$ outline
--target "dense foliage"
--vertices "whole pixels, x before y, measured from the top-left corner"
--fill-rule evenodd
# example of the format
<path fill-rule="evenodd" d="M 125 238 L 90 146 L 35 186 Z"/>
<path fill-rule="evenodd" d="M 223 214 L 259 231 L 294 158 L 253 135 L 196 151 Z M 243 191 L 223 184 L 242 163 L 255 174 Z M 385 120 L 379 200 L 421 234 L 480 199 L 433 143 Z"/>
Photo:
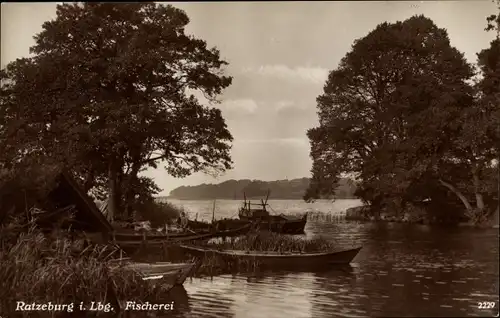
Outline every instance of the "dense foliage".
<path fill-rule="evenodd" d="M 498 126 L 500 122 L 498 93 L 500 68 L 498 39 L 478 55 L 482 79 L 474 83 L 475 77 L 474 67 L 467 63 L 461 52 L 451 46 L 446 30 L 438 28 L 431 20 L 423 16 L 415 16 L 402 22 L 380 24 L 365 37 L 357 40 L 335 70 L 331 71 L 324 87 L 324 93 L 317 98 L 320 125 L 308 131 L 313 162 L 312 181 L 304 199 L 310 200 L 332 192 L 340 175 L 348 173 L 355 175 L 359 183 L 357 194 L 377 211 L 388 209 L 396 213 L 402 213 L 408 204 L 418 205 L 426 201 L 430 212 L 452 211 L 458 218 L 460 209 L 475 222 L 483 221 L 496 206 L 495 189 L 496 168 L 494 163 L 500 143 Z"/>
<path fill-rule="evenodd" d="M 239 199 L 243 199 L 244 193 L 247 198 L 265 198 L 269 190 L 270 192 L 270 199 L 302 199 L 303 195 L 310 183 L 310 178 L 299 178 L 301 179 L 269 181 L 251 180 L 247 179 L 241 180 L 230 180 L 217 184 L 203 184 L 195 186 L 182 186 L 175 189 L 170 192 L 170 197 L 181 199 Z M 351 179 L 340 179 L 334 194 L 324 198 L 355 198 L 354 193 L 357 187 Z"/>
<path fill-rule="evenodd" d="M 152 180 L 138 175 L 143 169 L 163 164 L 171 175 L 182 177 L 198 171 L 218 171 L 230 168 L 232 163 L 229 154 L 232 138 L 219 109 L 202 104 L 194 93 L 202 94 L 212 103 L 216 103 L 218 95 L 231 84 L 231 77 L 222 75 L 225 63 L 216 48 L 208 48 L 204 41 L 183 33 L 189 19 L 185 12 L 172 6 L 145 2 L 121 4 L 107 3 L 77 3 L 57 5 L 57 19 L 43 23 L 43 31 L 35 36 L 36 43 L 31 49 L 32 57 L 19 59 L 9 64 L 1 73 L 2 86 L 0 116 L 0 170 L 23 172 L 29 167 L 52 164 L 73 171 L 87 191 L 93 190 L 102 198 L 103 194 L 110 197 L 109 209 L 113 213 L 124 211 L 128 217 L 139 196 L 149 198 L 159 190 Z"/>

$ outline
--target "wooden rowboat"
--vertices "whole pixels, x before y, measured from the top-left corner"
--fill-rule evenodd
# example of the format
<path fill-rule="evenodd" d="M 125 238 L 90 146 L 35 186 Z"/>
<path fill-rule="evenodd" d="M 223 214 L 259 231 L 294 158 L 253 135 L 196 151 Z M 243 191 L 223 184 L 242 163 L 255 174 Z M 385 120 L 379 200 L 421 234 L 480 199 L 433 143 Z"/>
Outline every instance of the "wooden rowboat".
<path fill-rule="evenodd" d="M 207 240 L 213 237 L 214 234 L 210 233 L 206 233 L 204 234 L 196 234 L 188 236 L 178 237 L 168 237 L 164 239 L 148 239 L 146 236 L 146 239 L 140 238 L 135 238 L 131 240 L 116 240 L 116 238 L 114 242 L 121 247 L 138 247 L 142 245 L 149 245 L 153 246 L 157 245 L 160 246 L 164 244 L 177 243 L 192 241 L 203 240 Z"/>
<path fill-rule="evenodd" d="M 174 236 L 165 235 L 160 236 L 156 235 L 152 236 L 129 235 L 127 240 L 118 240 L 115 235 L 115 243 L 121 246 L 130 247 L 135 246 L 139 246 L 143 244 L 152 245 L 161 245 L 165 243 L 180 243 L 190 241 L 207 240 L 216 237 L 229 237 L 234 236 L 243 235 L 247 233 L 251 230 L 251 224 L 249 224 L 237 229 L 231 230 L 212 232 L 206 232 L 202 234 L 197 234 Z"/>
<path fill-rule="evenodd" d="M 150 263 L 143 263 L 131 262 L 123 265 L 123 268 L 134 271 L 141 275 L 144 280 L 159 280 L 163 284 L 174 286 L 183 284 L 187 278 L 194 270 L 196 263 L 172 263 L 168 262 Z"/>
<path fill-rule="evenodd" d="M 334 251 L 318 253 L 289 253 L 269 252 L 234 250 L 218 250 L 185 245 L 180 245 L 184 251 L 196 256 L 200 256 L 208 254 L 219 256 L 225 259 L 233 259 L 255 261 L 265 266 L 279 268 L 294 268 L 305 269 L 313 267 L 325 267 L 331 265 L 349 264 L 360 251 L 362 247 L 338 251 Z"/>
<path fill-rule="evenodd" d="M 141 241 L 145 239 L 149 241 L 158 240 L 160 241 L 174 239 L 192 237 L 196 237 L 197 235 L 208 234 L 208 232 L 185 232 L 179 233 L 157 234 L 149 234 L 131 233 L 119 232 L 114 234 L 115 240 L 120 241 Z"/>

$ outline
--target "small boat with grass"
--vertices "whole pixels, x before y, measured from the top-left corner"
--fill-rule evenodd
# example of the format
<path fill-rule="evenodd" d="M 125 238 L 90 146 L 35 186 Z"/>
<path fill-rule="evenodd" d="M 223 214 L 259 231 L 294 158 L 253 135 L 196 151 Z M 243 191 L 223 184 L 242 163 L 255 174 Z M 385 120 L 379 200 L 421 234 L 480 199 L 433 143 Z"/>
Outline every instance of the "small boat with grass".
<path fill-rule="evenodd" d="M 239 209 L 238 214 L 240 220 L 256 223 L 260 230 L 268 230 L 275 233 L 292 234 L 303 234 L 305 226 L 307 222 L 307 213 L 299 217 L 284 214 L 272 215 L 266 210 L 269 205 L 267 202 L 269 197 L 270 192 L 269 191 L 264 202 L 261 198 L 261 203 L 251 203 L 250 199 L 248 202 L 244 193 L 244 201 L 243 206 Z M 261 206 L 258 209 L 252 208 L 254 206 Z"/>
<path fill-rule="evenodd" d="M 308 269 L 314 267 L 327 267 L 333 265 L 346 265 L 350 263 L 360 251 L 362 247 L 358 247 L 350 249 L 323 252 L 307 253 L 286 252 L 266 251 L 234 250 L 221 250 L 189 245 L 181 245 L 181 248 L 186 252 L 195 256 L 204 256 L 209 255 L 218 256 L 226 260 L 239 260 L 255 262 L 266 267 L 281 268 L 279 269 L 291 268 Z"/>

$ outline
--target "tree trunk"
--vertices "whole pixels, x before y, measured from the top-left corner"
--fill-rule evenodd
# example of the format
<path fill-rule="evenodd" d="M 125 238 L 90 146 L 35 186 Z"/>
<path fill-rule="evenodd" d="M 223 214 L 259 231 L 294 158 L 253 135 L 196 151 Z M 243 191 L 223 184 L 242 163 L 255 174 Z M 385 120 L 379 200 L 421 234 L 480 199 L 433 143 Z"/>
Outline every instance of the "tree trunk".
<path fill-rule="evenodd" d="M 116 211 L 115 218 L 122 219 L 123 219 L 124 215 L 123 204 L 123 193 L 124 175 L 122 167 L 123 167 L 123 164 L 120 160 L 119 163 L 116 167 L 117 167 L 117 175 L 116 182 L 117 186 L 115 194 L 116 198 L 116 206 L 115 204 Z"/>
<path fill-rule="evenodd" d="M 135 190 L 135 184 L 137 183 L 138 177 L 137 177 L 141 166 L 139 161 L 135 161 L 132 166 L 130 173 L 129 172 L 127 186 L 125 190 L 125 214 L 128 219 L 132 216 L 133 205 L 135 200 L 136 191 Z"/>
<path fill-rule="evenodd" d="M 129 153 L 132 161 L 131 169 L 128 175 L 126 186 L 124 190 L 125 202 L 125 213 L 127 218 L 130 218 L 132 215 L 133 205 L 135 200 L 136 190 L 136 185 L 138 178 L 138 174 L 142 165 L 141 158 L 142 146 L 137 146 L 131 148 Z"/>
<path fill-rule="evenodd" d="M 117 214 L 119 207 L 119 200 L 118 193 L 119 195 L 118 171 L 117 167 L 116 160 L 112 159 L 109 165 L 108 174 L 108 218 L 110 222 L 113 222 Z"/>
<path fill-rule="evenodd" d="M 478 210 L 483 211 L 485 207 L 483 197 L 481 193 L 480 192 L 480 182 L 479 177 L 477 171 L 477 169 L 473 169 L 472 173 L 473 177 L 474 190 L 476 199 L 476 205 Z"/>
<path fill-rule="evenodd" d="M 470 213 L 473 209 L 471 205 L 465 196 L 456 188 L 452 185 L 440 179 L 439 182 L 444 186 L 450 190 L 457 195 L 457 197 L 461 200 L 465 207 L 468 212 Z"/>
<path fill-rule="evenodd" d="M 94 183 L 94 175 L 91 169 L 90 168 L 86 176 L 84 184 L 84 189 L 86 193 L 93 187 Z"/>

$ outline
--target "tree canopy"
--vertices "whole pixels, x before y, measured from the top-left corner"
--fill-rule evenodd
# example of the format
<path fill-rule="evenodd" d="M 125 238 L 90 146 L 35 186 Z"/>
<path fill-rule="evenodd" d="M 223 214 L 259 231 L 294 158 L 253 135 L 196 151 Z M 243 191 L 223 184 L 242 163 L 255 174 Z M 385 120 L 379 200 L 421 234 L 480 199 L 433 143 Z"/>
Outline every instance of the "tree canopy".
<path fill-rule="evenodd" d="M 10 63 L 2 72 L 0 139 L 1 165 L 9 169 L 48 160 L 71 169 L 80 177 L 87 190 L 100 186 L 105 189 L 111 199 L 110 209 L 120 210 L 121 199 L 131 203 L 142 183 L 146 192 L 154 191 L 155 186 L 147 179 L 138 177 L 138 173 L 147 167 L 162 164 L 172 176 L 182 177 L 198 171 L 219 171 L 231 168 L 232 161 L 229 154 L 232 138 L 219 109 L 203 104 L 195 95 L 195 91 L 204 96 L 211 103 L 217 103 L 217 96 L 231 84 L 231 77 L 224 75 L 225 62 L 216 48 L 209 48 L 206 42 L 184 33 L 189 20 L 185 12 L 172 6 L 152 3 L 74 3 L 58 5 L 56 19 L 44 23 L 42 32 L 35 36 L 36 43 L 30 50 L 33 56 Z"/>
<path fill-rule="evenodd" d="M 471 197 L 475 197 L 478 209 L 484 210 L 483 197 L 493 167 L 492 160 L 496 157 L 500 139 L 494 125 L 499 121 L 492 114 L 498 111 L 498 103 L 488 102 L 492 95 L 488 89 L 498 88 L 497 75 L 498 56 L 484 50 L 479 56 L 481 68 L 484 76 L 478 85 L 472 84 L 475 77 L 474 67 L 467 62 L 460 51 L 451 46 L 446 30 L 438 28 L 431 20 L 423 16 L 415 16 L 401 22 L 380 24 L 366 36 L 356 41 L 337 68 L 331 71 L 324 87 L 324 93 L 317 98 L 319 126 L 308 131 L 313 162 L 312 181 L 304 199 L 311 200 L 334 190 L 335 184 L 341 174 L 353 174 L 359 181 L 358 195 L 378 210 L 396 202 L 400 211 L 406 203 L 419 202 L 431 197 L 435 203 L 444 200 L 443 191 L 453 191 L 456 204 L 459 198 L 469 212 L 473 209 L 469 202 Z"/>

